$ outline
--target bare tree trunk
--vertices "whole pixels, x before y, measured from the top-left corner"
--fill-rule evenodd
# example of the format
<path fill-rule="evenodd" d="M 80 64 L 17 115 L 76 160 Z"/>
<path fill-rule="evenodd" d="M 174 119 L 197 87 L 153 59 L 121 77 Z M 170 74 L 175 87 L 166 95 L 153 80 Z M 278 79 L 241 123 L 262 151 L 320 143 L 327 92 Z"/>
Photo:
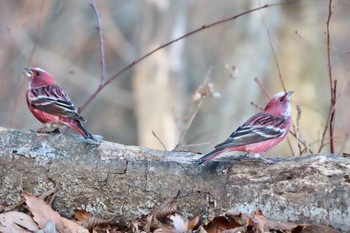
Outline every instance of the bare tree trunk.
<path fill-rule="evenodd" d="M 167 148 L 171 149 L 175 147 L 178 141 L 179 135 L 179 128 L 176 122 L 176 117 L 181 115 L 182 107 L 181 105 L 184 91 L 183 84 L 184 80 L 183 69 L 184 69 L 181 57 L 183 53 L 183 40 L 172 47 L 163 49 L 152 56 L 137 66 L 135 74 L 133 78 L 133 86 L 135 95 L 136 111 L 139 135 L 139 145 L 155 148 L 163 148 L 158 139 L 152 135 L 152 131 L 157 135 Z M 185 5 L 181 4 L 179 9 L 172 11 L 168 10 L 173 6 L 164 4 L 159 1 L 146 2 L 144 6 L 149 8 L 149 11 L 145 11 L 142 28 L 141 49 L 143 55 L 174 37 L 182 35 L 186 26 L 185 16 L 183 12 Z M 161 18 L 162 22 L 156 22 Z M 152 29 L 156 25 L 158 26 Z"/>
<path fill-rule="evenodd" d="M 20 198 L 20 191 L 25 190 L 38 195 L 56 186 L 58 191 L 53 206 L 64 216 L 71 215 L 74 208 L 82 208 L 104 217 L 110 217 L 123 222 L 129 221 L 143 214 L 149 213 L 154 204 L 175 195 L 179 189 L 181 192 L 179 202 L 180 211 L 186 216 L 204 213 L 203 217 L 210 217 L 228 210 L 247 212 L 248 213 L 260 207 L 269 219 L 280 221 L 293 221 L 301 223 L 321 223 L 350 232 L 350 197 L 350 159 L 322 154 L 290 158 L 270 166 L 256 159 L 231 159 L 213 161 L 202 167 L 194 161 L 200 156 L 187 152 L 168 152 L 133 146 L 126 146 L 109 142 L 103 142 L 99 145 L 88 145 L 74 136 L 37 134 L 13 130 L 1 129 L 0 134 L 0 202 L 4 201 L 13 206 Z"/>

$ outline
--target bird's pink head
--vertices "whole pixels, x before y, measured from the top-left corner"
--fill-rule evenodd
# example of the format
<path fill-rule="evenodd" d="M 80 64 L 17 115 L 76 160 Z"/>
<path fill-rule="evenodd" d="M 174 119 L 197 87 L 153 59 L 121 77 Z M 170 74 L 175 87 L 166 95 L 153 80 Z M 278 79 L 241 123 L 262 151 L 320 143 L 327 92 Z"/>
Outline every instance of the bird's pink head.
<path fill-rule="evenodd" d="M 264 110 L 264 111 L 277 116 L 284 116 L 288 117 L 291 116 L 291 98 L 294 92 L 293 91 L 290 91 L 286 92 L 281 92 L 276 94 L 269 102 L 266 106 Z"/>
<path fill-rule="evenodd" d="M 29 83 L 29 87 L 35 88 L 35 87 L 52 84 L 55 84 L 55 81 L 51 74 L 50 74 L 44 70 L 36 67 L 37 68 L 25 68 L 23 72 L 28 77 Z"/>

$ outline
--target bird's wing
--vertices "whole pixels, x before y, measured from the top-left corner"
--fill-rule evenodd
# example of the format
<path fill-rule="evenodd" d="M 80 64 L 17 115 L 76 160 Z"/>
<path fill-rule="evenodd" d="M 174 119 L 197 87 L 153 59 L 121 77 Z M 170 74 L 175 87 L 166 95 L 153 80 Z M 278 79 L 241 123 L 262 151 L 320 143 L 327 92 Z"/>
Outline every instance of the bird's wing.
<path fill-rule="evenodd" d="M 68 96 L 63 89 L 58 86 L 54 84 L 42 86 L 35 88 L 31 89 L 28 94 L 28 99 L 32 107 L 57 116 L 65 117 L 75 119 L 80 121 L 85 122 L 85 120 L 82 116 L 78 114 L 72 102 Z"/>
<path fill-rule="evenodd" d="M 265 112 L 261 112 L 251 117 L 246 123 L 245 123 L 232 133 L 228 139 L 222 143 L 217 145 L 215 148 L 218 149 L 223 149 L 231 147 L 247 145 L 264 141 L 279 137 L 280 137 L 286 132 L 286 127 L 289 123 L 288 118 L 274 115 Z"/>

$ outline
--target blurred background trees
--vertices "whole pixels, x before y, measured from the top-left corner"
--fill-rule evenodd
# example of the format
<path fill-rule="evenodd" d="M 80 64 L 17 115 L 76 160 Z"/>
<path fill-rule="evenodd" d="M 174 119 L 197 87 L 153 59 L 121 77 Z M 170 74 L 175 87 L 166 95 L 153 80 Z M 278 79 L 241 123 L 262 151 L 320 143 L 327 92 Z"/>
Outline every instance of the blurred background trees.
<path fill-rule="evenodd" d="M 330 102 L 325 30 L 328 13 L 328 0 L 314 1 L 296 1 L 255 12 L 226 23 L 204 30 L 159 51 L 124 73 L 104 89 L 87 107 L 82 114 L 87 120 L 86 127 L 94 134 L 103 135 L 105 140 L 163 149 L 160 143 L 151 132 L 156 134 L 168 149 L 173 149 L 178 143 L 179 138 L 198 103 L 193 100 L 193 92 L 206 80 L 211 83 L 220 97 L 214 98 L 205 98 L 185 137 L 184 144 L 205 143 L 199 146 L 187 148 L 194 151 L 207 152 L 217 143 L 222 141 L 251 115 L 258 111 L 250 102 L 264 107 L 268 99 L 253 79 L 258 79 L 270 95 L 283 91 L 270 42 L 273 46 L 286 88 L 295 91 L 293 99 L 294 123 L 296 118 L 295 104 L 300 105 L 303 111 L 300 123 L 300 134 L 313 151 L 317 151 L 322 132 L 326 123 Z M 0 56 L 0 90 L 0 126 L 26 130 L 39 128 L 41 124 L 32 116 L 27 108 L 24 97 L 27 81 L 22 73 L 23 67 L 38 66 L 52 73 L 60 86 L 66 90 L 77 107 L 81 106 L 99 85 L 101 74 L 99 40 L 95 15 L 88 0 L 71 1 L 67 0 L 21 0 L 9 1 L 1 0 L 0 5 L 0 39 L 1 43 Z M 153 0 L 137 1 L 105 0 L 96 2 L 101 15 L 106 64 L 106 79 L 147 52 L 185 33 L 215 21 L 226 18 L 258 6 L 279 1 L 238 0 L 234 1 L 219 0 L 215 1 L 204 0 Z M 338 80 L 338 89 L 341 93 L 336 108 L 335 132 L 336 152 L 349 152 L 348 135 L 350 130 L 348 101 L 349 95 L 349 51 L 350 43 L 346 33 L 350 31 L 350 19 L 348 15 L 350 4 L 346 1 L 334 1 L 331 23 L 331 42 L 333 77 Z M 285 141 L 265 155 L 292 155 L 291 149 Z M 295 137 L 288 136 L 294 152 L 299 153 Z"/>

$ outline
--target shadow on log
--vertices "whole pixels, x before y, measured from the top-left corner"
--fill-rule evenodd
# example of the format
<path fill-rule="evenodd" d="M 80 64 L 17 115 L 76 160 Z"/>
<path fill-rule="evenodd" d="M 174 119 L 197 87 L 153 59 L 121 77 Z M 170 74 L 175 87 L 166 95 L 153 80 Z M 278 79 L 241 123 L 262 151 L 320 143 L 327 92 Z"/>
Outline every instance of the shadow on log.
<path fill-rule="evenodd" d="M 127 146 L 104 141 L 99 145 L 88 145 L 78 137 L 60 134 L 48 135 L 0 128 L 0 201 L 5 201 L 10 205 L 14 205 L 21 199 L 20 191 L 24 190 L 39 195 L 55 187 L 59 190 L 52 206 L 64 216 L 70 216 L 75 208 L 85 209 L 105 218 L 113 217 L 117 221 L 126 223 L 144 214 L 148 214 L 154 205 L 176 194 L 180 189 L 179 210 L 184 216 L 192 216 L 203 213 L 203 218 L 210 218 L 228 210 L 249 213 L 260 207 L 268 219 L 279 221 L 292 221 L 298 223 L 313 223 L 329 225 L 345 232 L 350 231 L 350 158 L 346 158 L 321 154 L 289 158 L 272 165 L 265 164 L 260 159 L 232 159 L 228 157 L 199 166 L 194 161 L 201 156 L 187 152 L 168 152 L 133 146 Z"/>

